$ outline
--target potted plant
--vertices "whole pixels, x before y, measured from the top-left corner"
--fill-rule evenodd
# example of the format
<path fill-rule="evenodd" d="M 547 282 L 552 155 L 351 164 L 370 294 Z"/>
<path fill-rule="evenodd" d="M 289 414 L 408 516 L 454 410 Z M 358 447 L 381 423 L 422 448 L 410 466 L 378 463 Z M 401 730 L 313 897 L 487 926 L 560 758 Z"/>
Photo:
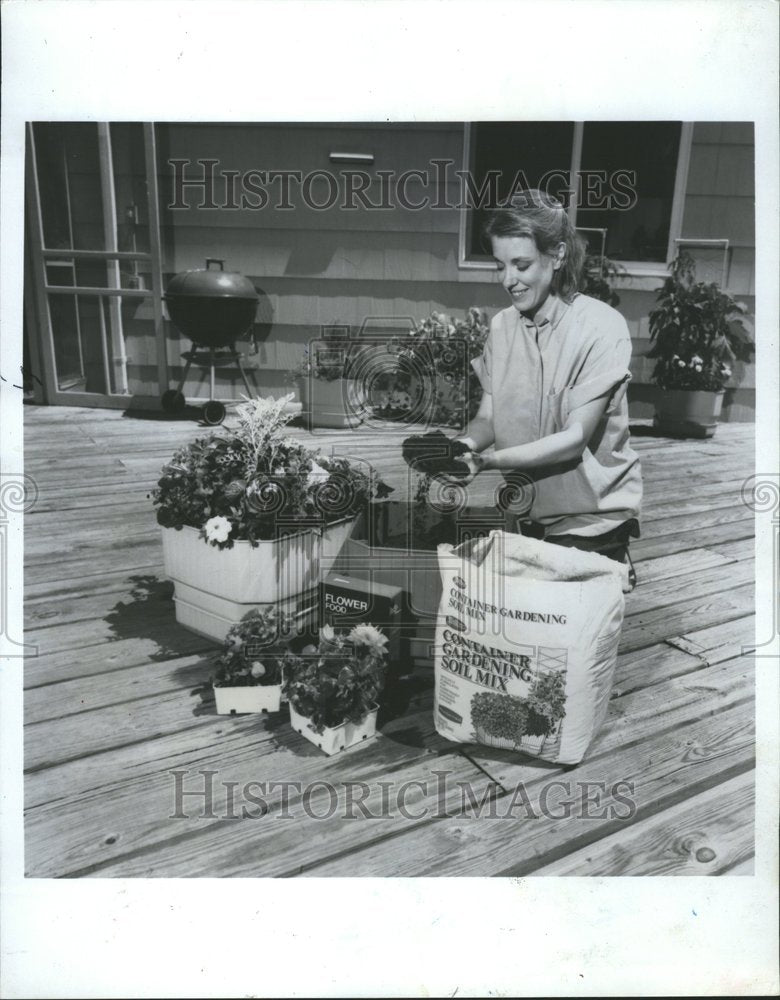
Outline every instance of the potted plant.
<path fill-rule="evenodd" d="M 383 685 L 386 662 L 386 637 L 375 627 L 363 624 L 356 626 L 346 635 L 340 635 L 329 625 L 321 627 L 318 645 L 307 646 L 300 654 L 288 653 L 284 663 L 284 693 L 289 702 L 291 726 L 330 756 L 375 735 L 379 695 Z"/>
<path fill-rule="evenodd" d="M 273 712 L 280 711 L 283 660 L 287 650 L 287 638 L 292 628 L 292 620 L 271 606 L 254 610 L 228 631 L 223 649 L 216 659 L 212 684 L 218 714 Z"/>
<path fill-rule="evenodd" d="M 620 298 L 613 286 L 615 279 L 626 272 L 623 267 L 605 256 L 596 254 L 587 254 L 583 266 L 579 290 L 585 295 L 600 300 L 615 308 L 620 304 Z"/>
<path fill-rule="evenodd" d="M 200 634 L 222 641 L 231 625 L 243 619 L 254 606 L 284 602 L 283 610 L 292 610 L 314 596 L 321 579 L 330 570 L 357 517 L 372 497 L 386 496 L 391 490 L 369 469 L 363 469 L 345 459 L 323 456 L 281 432 L 291 416 L 284 411 L 290 397 L 247 401 L 237 408 L 238 429 L 198 439 L 179 450 L 165 467 L 152 496 L 162 530 L 165 573 L 175 582 L 176 620 Z"/>
<path fill-rule="evenodd" d="M 481 397 L 481 386 L 470 362 L 481 354 L 490 329 L 485 310 L 471 307 L 463 320 L 440 312 L 434 312 L 403 335 L 393 339 L 388 349 L 397 357 L 397 367 L 386 395 L 386 400 L 375 408 L 377 415 L 462 428 L 475 414 Z"/>
<path fill-rule="evenodd" d="M 736 361 L 750 361 L 754 354 L 754 345 L 741 320 L 746 308 L 720 289 L 716 283 L 696 282 L 694 261 L 688 253 L 680 252 L 670 266 L 671 273 L 657 293 L 658 306 L 649 315 L 650 335 L 653 346 L 647 357 L 657 359 L 651 379 L 665 392 L 656 405 L 655 427 L 674 436 L 710 437 L 715 433 L 722 406 L 725 387 L 732 374 L 732 364 Z"/>
<path fill-rule="evenodd" d="M 526 715 L 524 731 L 519 743 L 521 749 L 537 753 L 541 751 L 547 738 L 555 733 L 560 722 L 565 717 L 565 688 L 563 674 L 552 671 L 539 674 L 534 678 L 525 701 Z"/>
<path fill-rule="evenodd" d="M 366 400 L 358 379 L 352 376 L 362 354 L 360 347 L 344 337 L 329 340 L 313 342 L 309 347 L 305 348 L 298 366 L 288 374 L 298 387 L 305 419 L 310 427 L 353 427 L 362 423 L 366 413 Z"/>

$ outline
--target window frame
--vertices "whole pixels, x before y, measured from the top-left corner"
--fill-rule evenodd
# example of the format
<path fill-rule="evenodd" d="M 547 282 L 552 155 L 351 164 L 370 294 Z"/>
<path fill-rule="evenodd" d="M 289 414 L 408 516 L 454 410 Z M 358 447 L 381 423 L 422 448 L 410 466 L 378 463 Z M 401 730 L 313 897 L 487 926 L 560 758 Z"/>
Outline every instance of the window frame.
<path fill-rule="evenodd" d="M 656 279 L 667 275 L 669 265 L 675 254 L 676 239 L 681 238 L 683 216 L 692 143 L 693 123 L 682 121 L 670 219 L 666 261 L 620 261 L 623 278 L 647 278 Z M 496 270 L 493 262 L 474 260 L 467 257 L 467 239 L 470 208 L 464 204 L 459 209 L 458 271 L 460 281 L 479 281 Z M 576 178 L 580 169 L 585 121 L 575 121 L 570 168 L 571 176 Z M 469 171 L 473 138 L 473 124 L 467 121 L 464 125 L 463 148 L 463 171 Z M 569 218 L 575 227 L 577 222 L 577 196 L 571 199 L 568 211 Z"/>

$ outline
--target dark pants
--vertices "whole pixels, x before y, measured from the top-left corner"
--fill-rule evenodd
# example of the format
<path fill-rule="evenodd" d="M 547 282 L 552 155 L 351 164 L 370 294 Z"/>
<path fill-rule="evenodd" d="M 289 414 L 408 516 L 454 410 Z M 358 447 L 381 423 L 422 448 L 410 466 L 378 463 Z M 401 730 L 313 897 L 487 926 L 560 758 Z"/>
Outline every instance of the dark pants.
<path fill-rule="evenodd" d="M 518 521 L 518 532 L 527 536 L 545 540 L 550 543 L 579 549 L 583 551 L 595 552 L 621 563 L 629 565 L 629 581 L 633 587 L 636 579 L 629 553 L 630 537 L 639 537 L 639 523 L 635 518 L 622 523 L 608 532 L 596 536 L 552 535 L 545 537 L 544 526 L 532 521 Z"/>

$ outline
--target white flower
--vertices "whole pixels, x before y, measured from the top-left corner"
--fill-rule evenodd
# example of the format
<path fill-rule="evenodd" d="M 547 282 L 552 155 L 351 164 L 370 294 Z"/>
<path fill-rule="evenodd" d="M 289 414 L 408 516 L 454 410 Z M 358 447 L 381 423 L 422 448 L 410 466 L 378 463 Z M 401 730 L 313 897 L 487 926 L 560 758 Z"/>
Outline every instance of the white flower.
<path fill-rule="evenodd" d="M 222 542 L 226 541 L 232 529 L 232 524 L 227 518 L 220 516 L 209 518 L 204 527 L 206 537 L 209 542 Z"/>
<path fill-rule="evenodd" d="M 256 678 L 264 676 L 266 672 L 266 668 L 262 663 L 258 661 L 254 661 L 251 666 L 251 675 Z"/>
<path fill-rule="evenodd" d="M 678 366 L 684 368 L 687 366 L 683 360 L 679 360 L 678 362 Z"/>
<path fill-rule="evenodd" d="M 327 624 L 321 627 L 320 634 L 321 638 L 328 642 L 332 642 L 336 639 L 335 631 L 331 625 Z"/>
<path fill-rule="evenodd" d="M 330 473 L 319 465 L 316 461 L 312 460 L 312 465 L 311 470 L 308 475 L 306 483 L 307 487 L 315 485 L 318 483 L 327 481 L 330 477 Z"/>
<path fill-rule="evenodd" d="M 702 370 L 702 366 L 701 364 L 697 364 L 696 366 L 695 364 L 695 371 L 697 372 L 701 372 Z"/>
<path fill-rule="evenodd" d="M 696 365 L 703 365 L 703 359 L 697 355 L 694 355 L 691 360 L 691 364 Z"/>
<path fill-rule="evenodd" d="M 730 368 L 724 365 L 722 368 L 722 374 L 727 377 L 729 377 L 733 374 Z"/>
<path fill-rule="evenodd" d="M 353 628 L 347 637 L 356 645 L 360 645 L 368 647 L 373 652 L 379 655 L 384 655 L 386 652 L 386 646 L 388 639 L 380 630 L 369 624 L 361 624 Z"/>

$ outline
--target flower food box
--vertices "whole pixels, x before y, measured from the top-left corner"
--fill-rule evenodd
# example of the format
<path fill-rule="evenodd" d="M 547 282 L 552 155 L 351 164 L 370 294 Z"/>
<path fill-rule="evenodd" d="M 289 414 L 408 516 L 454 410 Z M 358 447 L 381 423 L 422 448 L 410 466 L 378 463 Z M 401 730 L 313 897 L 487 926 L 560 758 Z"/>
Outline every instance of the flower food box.
<path fill-rule="evenodd" d="M 348 630 L 359 624 L 370 624 L 381 630 L 388 638 L 388 670 L 392 673 L 404 668 L 401 658 L 407 659 L 402 641 L 403 627 L 407 620 L 407 595 L 400 587 L 363 579 L 350 575 L 333 573 L 320 584 L 320 606 L 321 624 L 328 624 L 336 628 Z"/>

